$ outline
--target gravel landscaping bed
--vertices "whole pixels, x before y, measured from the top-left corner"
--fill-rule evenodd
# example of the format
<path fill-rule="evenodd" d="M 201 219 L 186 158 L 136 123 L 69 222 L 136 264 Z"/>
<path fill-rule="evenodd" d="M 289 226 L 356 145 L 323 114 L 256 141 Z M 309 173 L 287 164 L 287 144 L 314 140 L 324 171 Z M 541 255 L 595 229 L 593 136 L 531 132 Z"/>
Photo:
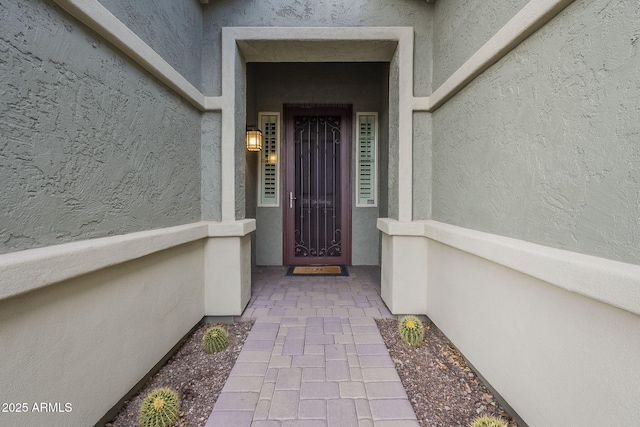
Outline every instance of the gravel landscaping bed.
<path fill-rule="evenodd" d="M 178 351 L 143 388 L 137 395 L 127 402 L 124 407 L 114 420 L 105 426 L 109 427 L 132 427 L 138 425 L 138 411 L 143 400 L 152 389 L 160 387 L 169 387 L 174 389 L 178 394 L 181 400 L 181 410 L 179 419 L 175 426 L 184 427 L 199 427 L 204 426 L 239 354 L 243 344 L 253 324 L 251 321 L 226 325 L 222 325 L 229 332 L 229 345 L 226 350 L 213 354 L 208 354 L 202 350 L 202 341 L 205 331 L 214 324 L 206 324 L 199 328 L 189 337 Z"/>
<path fill-rule="evenodd" d="M 438 328 L 431 323 L 426 325 L 424 343 L 416 348 L 407 345 L 401 341 L 397 328 L 398 322 L 394 319 L 377 319 L 377 324 L 411 402 L 421 427 L 449 427 L 458 426 L 467 427 L 476 416 L 486 414 L 502 417 L 509 422 L 509 427 L 517 427 L 516 422 L 508 416 Z M 195 331 L 178 351 L 143 388 L 137 395 L 127 402 L 116 418 L 106 427 L 137 427 L 138 413 L 142 400 L 153 389 L 159 387 L 170 387 L 177 391 L 182 403 L 180 417 L 176 425 L 180 427 L 203 427 L 212 411 L 214 405 L 235 362 L 253 323 L 245 322 L 223 326 L 229 331 L 229 347 L 220 353 L 208 354 L 202 350 L 202 337 L 211 324 L 204 325 Z"/>
<path fill-rule="evenodd" d="M 489 391 L 472 371 L 458 352 L 437 327 L 431 323 L 426 324 L 423 344 L 418 347 L 412 347 L 401 341 L 398 331 L 398 321 L 394 319 L 377 319 L 376 322 L 413 407 L 421 427 L 445 427 L 460 426 L 467 427 L 476 416 L 486 414 L 500 417 L 509 422 L 509 427 L 517 427 L 516 423 L 500 406 Z"/>

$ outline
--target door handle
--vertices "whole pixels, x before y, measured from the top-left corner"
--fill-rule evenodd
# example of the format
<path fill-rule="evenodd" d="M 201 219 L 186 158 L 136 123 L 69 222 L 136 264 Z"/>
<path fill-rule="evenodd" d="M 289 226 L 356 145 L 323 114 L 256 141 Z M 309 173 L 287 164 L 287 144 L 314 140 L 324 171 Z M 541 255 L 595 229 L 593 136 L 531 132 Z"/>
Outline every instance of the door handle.
<path fill-rule="evenodd" d="M 294 200 L 297 198 L 293 196 L 293 192 L 290 192 L 289 196 L 290 208 L 293 208 L 293 200 Z"/>

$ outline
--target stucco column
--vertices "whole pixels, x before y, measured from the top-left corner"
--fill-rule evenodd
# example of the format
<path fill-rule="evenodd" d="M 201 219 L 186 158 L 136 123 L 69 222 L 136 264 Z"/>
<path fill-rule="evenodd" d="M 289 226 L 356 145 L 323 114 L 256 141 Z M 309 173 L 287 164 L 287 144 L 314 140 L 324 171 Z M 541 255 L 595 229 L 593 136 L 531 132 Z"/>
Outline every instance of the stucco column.
<path fill-rule="evenodd" d="M 394 314 L 426 314 L 427 300 L 427 240 L 424 235 L 424 224 L 420 222 L 401 222 L 386 218 L 378 219 L 378 229 L 382 232 L 381 277 L 381 296 L 390 311 Z"/>
<path fill-rule="evenodd" d="M 209 227 L 209 237 L 205 245 L 204 256 L 204 278 L 205 316 L 236 316 L 241 315 L 251 296 L 251 238 L 250 233 L 255 230 L 255 220 L 249 219 L 226 223 L 211 223 Z"/>
<path fill-rule="evenodd" d="M 393 60 L 398 66 L 398 162 L 398 221 L 411 221 L 413 217 L 413 164 L 412 160 L 413 142 L 413 54 L 414 50 L 413 43 L 413 33 L 410 37 L 405 37 L 403 43 L 399 43 Z"/>

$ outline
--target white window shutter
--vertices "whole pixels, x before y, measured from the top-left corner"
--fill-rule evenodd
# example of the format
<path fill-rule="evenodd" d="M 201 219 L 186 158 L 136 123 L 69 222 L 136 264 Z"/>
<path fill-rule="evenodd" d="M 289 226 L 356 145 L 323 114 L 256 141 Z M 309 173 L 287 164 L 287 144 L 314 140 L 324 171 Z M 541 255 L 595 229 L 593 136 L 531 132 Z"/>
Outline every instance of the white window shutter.
<path fill-rule="evenodd" d="M 377 134 L 378 132 L 377 113 L 356 113 L 357 131 L 357 184 L 356 207 L 373 207 L 377 206 Z"/>
<path fill-rule="evenodd" d="M 258 206 L 263 207 L 279 207 L 279 149 L 280 127 L 279 113 L 261 112 L 258 116 L 260 126 L 263 136 L 263 147 L 260 153 L 259 172 L 259 185 Z"/>

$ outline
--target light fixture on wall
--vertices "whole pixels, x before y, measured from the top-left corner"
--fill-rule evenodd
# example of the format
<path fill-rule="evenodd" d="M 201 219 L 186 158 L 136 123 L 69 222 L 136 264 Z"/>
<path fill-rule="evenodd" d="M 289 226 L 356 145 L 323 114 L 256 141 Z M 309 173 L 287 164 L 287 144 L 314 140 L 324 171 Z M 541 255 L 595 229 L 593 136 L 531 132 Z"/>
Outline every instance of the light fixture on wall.
<path fill-rule="evenodd" d="M 275 152 L 270 152 L 267 157 L 267 164 L 271 165 L 275 165 L 277 162 L 277 153 Z"/>
<path fill-rule="evenodd" d="M 259 130 L 247 130 L 246 133 L 246 139 L 245 139 L 247 151 L 260 151 L 262 148 L 262 132 Z"/>

